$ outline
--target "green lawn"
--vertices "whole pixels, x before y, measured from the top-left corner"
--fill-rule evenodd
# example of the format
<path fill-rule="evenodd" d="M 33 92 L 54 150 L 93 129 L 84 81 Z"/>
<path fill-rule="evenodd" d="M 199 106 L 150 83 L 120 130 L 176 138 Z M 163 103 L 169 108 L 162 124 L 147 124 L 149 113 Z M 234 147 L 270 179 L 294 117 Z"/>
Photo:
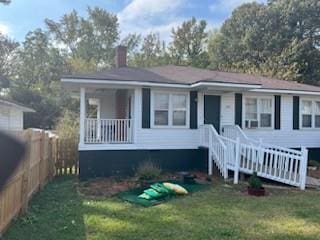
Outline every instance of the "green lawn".
<path fill-rule="evenodd" d="M 71 178 L 61 178 L 48 185 L 43 191 L 34 198 L 28 215 L 16 221 L 4 236 L 6 240 L 69 240 L 73 239 L 80 240 L 88 239 L 92 240 L 119 239 L 123 240 L 146 239 L 220 239 L 320 239 L 320 192 L 314 191 L 305 191 L 273 190 L 271 196 L 259 198 L 245 196 L 240 191 L 243 187 L 218 183 L 208 190 L 196 193 L 194 195 L 176 199 L 155 207 L 145 208 L 126 203 L 116 198 L 92 199 L 78 195 L 76 187 L 76 181 Z"/>

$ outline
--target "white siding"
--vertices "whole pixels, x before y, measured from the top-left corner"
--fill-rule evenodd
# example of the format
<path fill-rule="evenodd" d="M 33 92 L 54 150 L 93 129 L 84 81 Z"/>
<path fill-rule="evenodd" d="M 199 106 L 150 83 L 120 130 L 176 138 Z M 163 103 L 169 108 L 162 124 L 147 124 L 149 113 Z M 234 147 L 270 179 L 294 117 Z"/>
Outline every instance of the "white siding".
<path fill-rule="evenodd" d="M 299 148 L 303 146 L 311 148 L 316 147 L 320 147 L 320 129 L 306 129 L 293 130 L 293 95 L 281 95 L 281 130 L 258 130 L 260 129 L 252 130 L 245 130 L 246 134 L 251 137 L 260 138 L 267 143 L 271 143 L 287 147 L 295 148 Z M 301 95 L 300 98 L 304 98 Z M 312 98 L 317 99 L 316 97 Z"/>
<path fill-rule="evenodd" d="M 20 110 L 11 108 L 10 115 L 10 130 L 22 130 L 23 128 L 23 112 Z"/>
<path fill-rule="evenodd" d="M 9 129 L 10 115 L 10 109 L 5 107 L 0 106 L 0 129 L 4 130 L 8 130 Z"/>
<path fill-rule="evenodd" d="M 103 119 L 113 119 L 116 117 L 115 106 L 116 106 L 115 91 L 107 91 L 109 92 L 105 92 L 103 96 L 99 97 L 100 101 L 101 111 L 101 115 L 99 116 Z"/>
<path fill-rule="evenodd" d="M 0 129 L 5 130 L 11 130 L 15 131 L 22 130 L 23 128 L 23 113 L 21 110 L 10 107 L 2 106 L 0 106 Z"/>
<path fill-rule="evenodd" d="M 142 129 L 142 91 L 140 87 L 135 90 L 136 97 L 133 99 L 137 101 L 132 104 L 134 105 L 133 112 L 135 138 L 134 144 L 109 144 L 101 145 L 97 144 L 93 145 L 84 145 L 78 148 L 82 150 L 105 149 L 195 149 L 199 147 L 199 132 L 197 129 L 183 128 L 160 128 L 152 129 L 154 128 L 146 129 Z"/>
<path fill-rule="evenodd" d="M 187 128 L 183 129 L 170 128 L 144 129 L 142 127 L 142 123 L 141 119 L 142 115 L 141 88 L 136 93 L 138 94 L 138 98 L 137 98 L 139 102 L 135 105 L 137 109 L 135 109 L 135 113 L 136 113 L 134 121 L 135 121 L 137 129 L 136 146 L 137 148 L 154 149 L 188 149 L 197 148 L 199 144 L 199 135 L 198 130 L 191 129 Z"/>
<path fill-rule="evenodd" d="M 128 144 L 84 145 L 79 148 L 83 150 L 90 149 L 194 149 L 198 148 L 200 139 L 199 130 L 186 128 L 181 129 L 171 128 L 143 129 L 141 121 L 142 111 L 142 95 L 141 88 L 136 88 L 133 105 L 134 133 L 134 144 Z M 244 129 L 245 133 L 250 137 L 257 139 L 261 139 L 265 142 L 288 147 L 320 147 L 320 129 L 304 130 L 293 130 L 292 127 L 293 116 L 292 95 L 283 94 L 281 97 L 281 130 L 267 129 Z M 221 126 L 226 125 L 233 125 L 235 116 L 234 96 L 234 92 L 215 92 L 206 94 L 221 95 Z M 203 92 L 198 92 L 198 126 L 202 125 L 204 121 L 204 113 Z M 114 103 L 107 97 L 101 102 L 102 112 L 110 111 L 109 116 L 114 115 Z M 254 94 L 246 92 L 243 95 L 243 102 L 246 96 L 275 96 L 272 94 Z"/>

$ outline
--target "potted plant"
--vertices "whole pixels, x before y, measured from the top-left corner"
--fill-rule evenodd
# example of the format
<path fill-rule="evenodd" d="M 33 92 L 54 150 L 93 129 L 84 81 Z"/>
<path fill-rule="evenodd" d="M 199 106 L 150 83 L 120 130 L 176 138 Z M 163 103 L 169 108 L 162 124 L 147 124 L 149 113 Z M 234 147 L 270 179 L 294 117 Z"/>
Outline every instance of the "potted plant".
<path fill-rule="evenodd" d="M 308 170 L 314 171 L 318 170 L 318 169 L 320 165 L 320 163 L 318 161 L 314 160 L 309 160 L 308 163 Z"/>
<path fill-rule="evenodd" d="M 147 188 L 157 180 L 161 174 L 161 168 L 160 168 L 152 162 L 150 161 L 146 161 L 139 165 L 137 169 L 137 173 L 136 174 L 140 182 L 141 187 L 146 188 Z"/>
<path fill-rule="evenodd" d="M 248 182 L 249 184 L 248 189 L 247 187 L 248 193 L 249 195 L 258 196 L 264 196 L 265 194 L 265 190 L 263 186 L 262 187 L 262 182 L 260 178 L 258 177 L 256 172 L 255 171 L 251 177 L 250 177 Z"/>

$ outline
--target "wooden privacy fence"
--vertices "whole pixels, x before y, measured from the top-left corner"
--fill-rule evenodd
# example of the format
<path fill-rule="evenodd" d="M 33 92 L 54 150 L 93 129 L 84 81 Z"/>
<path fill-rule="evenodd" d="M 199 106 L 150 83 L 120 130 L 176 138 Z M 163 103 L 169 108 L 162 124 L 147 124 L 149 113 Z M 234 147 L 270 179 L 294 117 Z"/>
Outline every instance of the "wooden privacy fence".
<path fill-rule="evenodd" d="M 51 132 L 38 129 L 30 129 L 14 134 L 26 144 L 26 153 L 22 161 L 4 187 L 0 192 L 0 237 L 1 239 L 1 234 L 9 225 L 13 218 L 20 213 L 24 213 L 27 209 L 28 203 L 33 195 L 44 187 L 47 182 L 52 180 L 57 175 L 72 173 L 77 173 L 77 147 L 74 138 L 68 142 L 67 140 L 60 141 L 58 136 Z"/>
<path fill-rule="evenodd" d="M 71 138 L 67 139 L 59 139 L 58 138 L 56 147 L 57 149 L 57 154 L 56 165 L 55 171 L 56 169 L 56 175 L 73 174 L 78 174 L 78 139 L 76 138 Z"/>

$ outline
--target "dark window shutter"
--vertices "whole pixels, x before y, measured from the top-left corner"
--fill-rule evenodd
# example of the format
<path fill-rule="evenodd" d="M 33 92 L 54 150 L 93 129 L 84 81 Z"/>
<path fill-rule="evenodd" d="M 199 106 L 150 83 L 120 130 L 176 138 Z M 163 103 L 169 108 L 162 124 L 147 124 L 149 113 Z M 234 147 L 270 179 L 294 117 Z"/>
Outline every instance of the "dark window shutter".
<path fill-rule="evenodd" d="M 198 95 L 197 91 L 190 91 L 190 129 L 197 129 L 197 93 Z"/>
<path fill-rule="evenodd" d="M 299 96 L 293 96 L 293 129 L 299 129 Z"/>
<path fill-rule="evenodd" d="M 143 88 L 142 91 L 142 128 L 150 128 L 150 89 L 148 88 Z"/>
<path fill-rule="evenodd" d="M 279 95 L 275 95 L 275 112 L 274 119 L 275 123 L 274 128 L 279 130 L 281 127 L 281 96 Z"/>
<path fill-rule="evenodd" d="M 241 128 L 242 126 L 242 94 L 240 93 L 236 93 L 235 96 L 235 124 L 240 126 Z"/>

